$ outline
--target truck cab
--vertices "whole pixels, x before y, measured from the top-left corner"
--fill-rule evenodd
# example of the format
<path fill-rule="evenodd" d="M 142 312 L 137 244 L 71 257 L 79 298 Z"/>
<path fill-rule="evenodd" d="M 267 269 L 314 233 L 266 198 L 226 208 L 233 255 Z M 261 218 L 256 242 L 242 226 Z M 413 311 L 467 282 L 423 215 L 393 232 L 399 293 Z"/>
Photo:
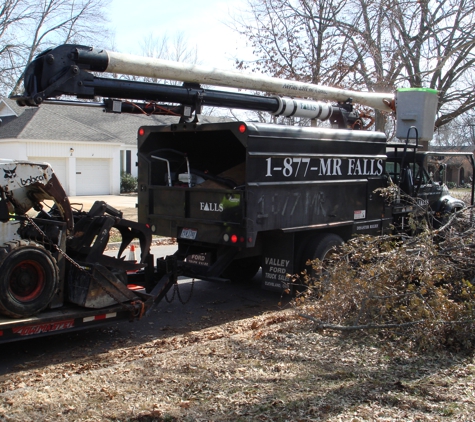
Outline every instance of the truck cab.
<path fill-rule="evenodd" d="M 445 182 L 445 166 L 442 161 L 447 156 L 460 156 L 467 157 L 474 168 L 473 161 L 473 156 L 462 153 L 451 152 L 417 151 L 415 145 L 408 147 L 401 143 L 389 144 L 387 151 L 386 172 L 393 183 L 399 187 L 406 196 L 398 200 L 399 204 L 414 207 L 413 213 L 419 214 L 427 212 L 432 219 L 431 226 L 436 229 L 441 227 L 449 215 L 462 209 L 466 204 L 462 200 L 452 196 Z M 400 210 L 400 206 L 395 204 L 396 215 Z"/>

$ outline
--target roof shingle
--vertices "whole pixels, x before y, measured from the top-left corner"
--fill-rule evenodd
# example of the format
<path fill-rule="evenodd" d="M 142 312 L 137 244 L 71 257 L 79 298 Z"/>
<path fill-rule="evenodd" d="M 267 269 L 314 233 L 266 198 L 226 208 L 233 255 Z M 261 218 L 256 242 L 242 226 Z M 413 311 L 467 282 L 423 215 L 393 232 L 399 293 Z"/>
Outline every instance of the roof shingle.
<path fill-rule="evenodd" d="M 81 142 L 85 141 L 94 142 L 119 143 L 129 145 L 135 145 L 137 141 L 137 132 L 140 126 L 145 125 L 171 124 L 178 122 L 178 117 L 157 115 L 149 116 L 143 114 L 111 113 L 106 113 L 99 107 L 76 106 L 44 104 L 39 107 L 18 107 L 15 101 L 4 98 L 0 99 L 4 101 L 18 113 L 19 117 L 0 126 L 0 139 L 12 138 L 26 140 L 36 139 L 41 140 L 59 140 Z M 218 121 L 224 119 L 212 117 L 203 117 L 202 121 Z"/>

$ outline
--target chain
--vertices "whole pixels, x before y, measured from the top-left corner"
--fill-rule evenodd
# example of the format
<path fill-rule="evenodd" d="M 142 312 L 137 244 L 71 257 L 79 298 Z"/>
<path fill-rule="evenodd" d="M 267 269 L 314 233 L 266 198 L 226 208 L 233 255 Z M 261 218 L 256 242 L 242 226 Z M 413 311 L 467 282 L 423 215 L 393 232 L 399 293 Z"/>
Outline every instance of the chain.
<path fill-rule="evenodd" d="M 176 294 L 179 300 L 182 305 L 186 305 L 190 300 L 192 296 L 194 288 L 195 280 L 196 279 L 192 279 L 191 289 L 188 297 L 185 301 L 182 299 L 178 285 L 179 284 L 175 282 L 172 297 L 169 299 L 166 293 L 165 295 L 165 300 L 169 303 L 173 302 L 174 299 Z"/>
<path fill-rule="evenodd" d="M 56 250 L 69 262 L 76 268 L 80 271 L 85 274 L 92 280 L 96 281 L 97 285 L 113 300 L 119 304 L 120 304 L 122 308 L 128 312 L 131 310 L 131 307 L 126 305 L 117 297 L 112 293 L 108 291 L 104 288 L 99 280 L 98 280 L 82 266 L 75 261 L 46 235 L 39 226 L 35 223 L 31 217 L 26 214 L 24 214 L 29 223 L 34 227 L 43 238 L 47 239 L 49 243 L 53 245 Z M 134 316 L 140 316 L 144 311 L 140 309 L 134 313 Z M 134 304 L 140 305 L 140 301 L 135 301 Z M 135 312 L 135 307 L 132 306 L 132 308 Z"/>
<path fill-rule="evenodd" d="M 81 271 L 86 272 L 88 275 L 87 271 L 64 252 L 58 245 L 51 241 L 51 240 L 33 220 L 31 217 L 26 214 L 25 215 L 25 216 L 29 223 L 40 233 L 43 238 L 47 239 L 49 243 L 53 245 L 56 250 L 67 260 L 74 266 Z"/>
<path fill-rule="evenodd" d="M 175 284 L 179 301 L 183 304 L 181 305 L 186 305 L 190 300 L 191 299 L 194 287 L 195 281 L 193 278 L 192 281 L 190 292 L 188 298 L 184 302 L 180 294 L 180 292 L 177 284 Z"/>
<path fill-rule="evenodd" d="M 169 299 L 167 294 L 169 293 L 167 292 L 164 297 L 165 299 L 168 303 L 172 303 L 175 297 L 176 292 L 178 288 L 177 285 L 177 283 L 175 283 L 174 286 L 172 297 Z"/>

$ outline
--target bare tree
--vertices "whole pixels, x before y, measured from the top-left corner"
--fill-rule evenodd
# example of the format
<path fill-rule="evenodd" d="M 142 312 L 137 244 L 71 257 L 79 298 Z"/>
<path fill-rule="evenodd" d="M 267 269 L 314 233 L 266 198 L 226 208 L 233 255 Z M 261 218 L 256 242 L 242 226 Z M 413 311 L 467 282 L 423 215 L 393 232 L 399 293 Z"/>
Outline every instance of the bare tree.
<path fill-rule="evenodd" d="M 341 55 L 345 50 L 344 46 L 345 40 L 339 36 L 338 29 L 333 26 L 333 16 L 345 6 L 348 0 L 248 0 L 249 6 L 246 12 L 234 18 L 233 27 L 243 36 L 248 38 L 257 59 L 251 62 L 237 60 L 237 68 L 267 74 L 271 76 L 317 84 L 336 86 L 344 86 L 346 77 L 352 72 L 351 67 L 344 65 Z M 309 119 L 294 119 L 295 123 L 302 125 L 309 125 Z M 278 118 L 279 123 L 288 124 L 292 123 L 286 118 Z M 259 120 L 269 120 L 260 113 L 254 116 Z M 276 121 L 276 117 L 271 117 L 271 121 Z"/>
<path fill-rule="evenodd" d="M 343 51 L 342 42 L 332 24 L 332 17 L 344 7 L 346 0 L 249 0 L 249 12 L 235 19 L 235 26 L 241 34 L 248 37 L 258 59 L 252 63 L 240 63 L 240 67 L 267 73 L 276 77 L 289 78 L 314 83 L 340 85 L 348 73 L 349 69 L 340 68 L 339 54 Z"/>
<path fill-rule="evenodd" d="M 3 84 L 3 94 L 10 91 L 14 93 L 20 90 L 23 69 L 29 64 L 36 54 L 45 49 L 59 44 L 70 43 L 90 43 L 107 38 L 107 31 L 104 31 L 105 16 L 104 9 L 110 0 L 6 0 L 0 10 L 0 41 L 3 46 L 0 50 L 0 80 Z"/>
<path fill-rule="evenodd" d="M 25 21 L 31 18 L 32 14 L 28 3 L 23 0 L 5 0 L 0 10 L 0 38 L 1 42 L 0 47 L 0 84 L 5 92 L 14 85 L 17 71 L 18 71 L 18 59 L 21 58 L 22 47 L 20 42 L 15 35 L 15 28 L 19 27 Z"/>
<path fill-rule="evenodd" d="M 436 144 L 446 146 L 462 146 L 475 145 L 475 112 L 471 110 L 461 115 L 442 126 L 438 128 L 434 140 Z"/>
<path fill-rule="evenodd" d="M 145 37 L 140 44 L 142 55 L 148 57 L 187 63 L 196 64 L 198 60 L 198 52 L 196 46 L 190 46 L 188 40 L 182 32 L 178 32 L 175 36 L 171 38 L 166 34 L 162 36 L 158 37 L 151 34 Z M 140 80 L 157 83 L 158 82 L 164 83 L 164 81 L 153 78 L 134 77 L 133 80 Z"/>
<path fill-rule="evenodd" d="M 399 87 L 425 87 L 440 90 L 439 115 L 435 126 L 440 127 L 475 106 L 475 94 L 473 90 L 473 73 L 475 38 L 475 3 L 471 0 L 256 0 L 249 0 L 251 17 L 244 15 L 236 22 L 242 34 L 246 35 L 254 48 L 257 61 L 252 63 L 244 63 L 239 66 L 273 75 L 329 85 L 379 92 L 393 91 Z M 384 119 L 379 119 L 377 129 L 384 129 Z"/>
<path fill-rule="evenodd" d="M 166 34 L 160 37 L 152 35 L 146 36 L 140 44 L 143 54 L 148 57 L 158 58 L 180 62 L 196 63 L 198 59 L 197 46 L 191 46 L 187 38 L 183 32 L 178 32 L 175 36 L 171 38 Z"/>
<path fill-rule="evenodd" d="M 333 16 L 333 23 L 339 30 L 340 36 L 345 38 L 345 51 L 342 55 L 342 60 L 353 72 L 346 82 L 350 88 L 378 92 L 391 92 L 395 90 L 396 84 L 400 77 L 403 66 L 399 59 L 399 53 L 397 45 L 389 35 L 388 10 L 389 5 L 385 6 L 382 0 L 349 0 L 342 12 Z M 376 123 L 376 129 L 383 131 L 386 125 L 386 116 L 379 111 L 375 111 Z"/>
<path fill-rule="evenodd" d="M 473 85 L 475 57 L 475 3 L 471 0 L 426 0 L 424 1 L 391 1 L 387 9 L 388 21 L 392 40 L 397 44 L 398 57 L 404 68 L 403 79 L 411 87 L 426 87 L 436 89 L 440 92 L 439 101 L 439 115 L 434 126 L 439 127 L 447 123 L 471 109 L 475 106 L 475 94 L 473 90 Z"/>

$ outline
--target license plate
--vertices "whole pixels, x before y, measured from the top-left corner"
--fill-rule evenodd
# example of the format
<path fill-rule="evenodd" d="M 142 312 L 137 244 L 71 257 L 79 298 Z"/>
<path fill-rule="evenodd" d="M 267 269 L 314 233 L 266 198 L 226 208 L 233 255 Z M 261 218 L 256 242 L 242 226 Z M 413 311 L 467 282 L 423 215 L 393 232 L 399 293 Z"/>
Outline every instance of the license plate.
<path fill-rule="evenodd" d="M 197 234 L 197 230 L 193 229 L 185 228 L 183 228 L 181 234 L 180 233 L 180 238 L 184 239 L 188 239 L 193 240 L 196 238 Z"/>

